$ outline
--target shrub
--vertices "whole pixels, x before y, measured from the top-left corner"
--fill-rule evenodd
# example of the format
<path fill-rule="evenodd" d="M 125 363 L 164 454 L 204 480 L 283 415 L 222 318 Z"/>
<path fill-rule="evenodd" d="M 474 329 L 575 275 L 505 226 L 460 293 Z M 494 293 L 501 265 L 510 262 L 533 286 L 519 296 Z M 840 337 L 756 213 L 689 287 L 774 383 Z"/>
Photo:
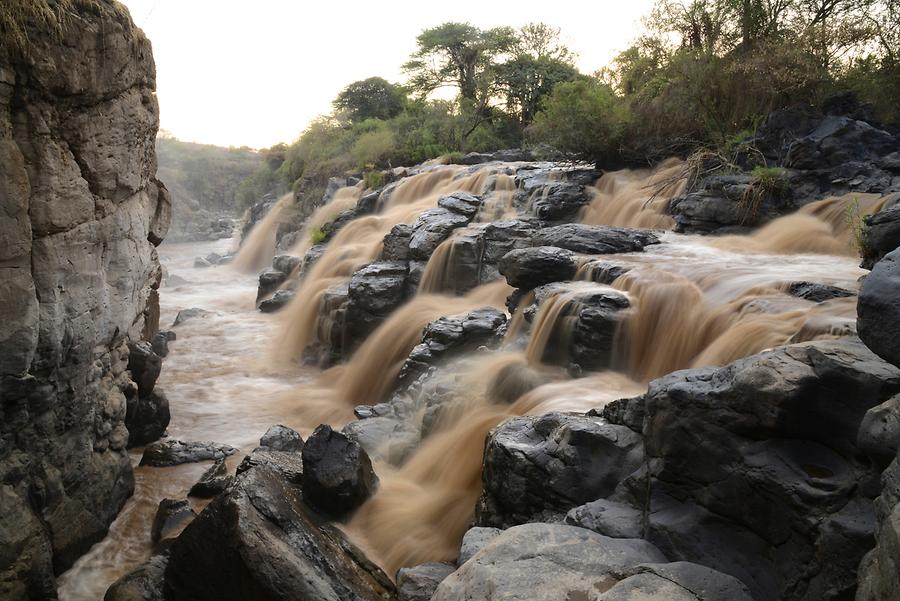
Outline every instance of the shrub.
<path fill-rule="evenodd" d="M 385 177 L 383 173 L 379 171 L 367 171 L 364 176 L 364 184 L 367 189 L 376 189 L 381 187 L 384 185 Z"/>

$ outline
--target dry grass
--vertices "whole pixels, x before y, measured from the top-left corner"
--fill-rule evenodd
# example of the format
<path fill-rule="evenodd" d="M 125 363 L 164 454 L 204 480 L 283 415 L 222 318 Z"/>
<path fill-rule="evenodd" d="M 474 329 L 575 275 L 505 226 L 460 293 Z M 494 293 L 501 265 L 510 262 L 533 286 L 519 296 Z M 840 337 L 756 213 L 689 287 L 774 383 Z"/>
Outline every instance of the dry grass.
<path fill-rule="evenodd" d="M 126 27 L 131 27 L 126 8 L 117 2 L 103 3 L 99 0 L 1 0 L 0 5 L 0 48 L 13 55 L 27 57 L 31 54 L 32 44 L 29 35 L 35 32 L 45 32 L 59 38 L 74 19 L 81 19 L 80 11 L 89 11 L 100 13 L 107 9 Z"/>

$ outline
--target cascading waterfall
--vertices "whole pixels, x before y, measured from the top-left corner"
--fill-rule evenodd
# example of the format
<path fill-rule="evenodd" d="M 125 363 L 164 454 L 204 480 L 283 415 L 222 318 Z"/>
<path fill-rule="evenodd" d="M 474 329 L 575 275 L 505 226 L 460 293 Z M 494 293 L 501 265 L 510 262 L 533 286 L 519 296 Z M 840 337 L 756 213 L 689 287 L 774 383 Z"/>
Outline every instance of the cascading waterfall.
<path fill-rule="evenodd" d="M 271 263 L 275 253 L 276 241 L 276 235 L 282 212 L 293 202 L 294 197 L 292 193 L 288 193 L 279 198 L 264 217 L 252 229 L 247 239 L 243 241 L 237 254 L 231 264 L 233 268 L 244 273 L 254 273 Z"/>
<path fill-rule="evenodd" d="M 302 257 L 314 244 L 315 233 L 321 231 L 323 226 L 332 221 L 343 212 L 355 207 L 363 191 L 363 183 L 354 186 L 349 186 L 338 189 L 330 201 L 318 207 L 307 219 L 301 232 L 300 237 L 289 251 L 288 254 Z"/>
<path fill-rule="evenodd" d="M 671 199 L 680 194 L 685 189 L 686 179 L 682 176 L 683 162 L 679 159 L 667 159 L 651 170 L 621 170 L 604 174 L 592 189 L 593 198 L 590 204 L 583 209 L 582 223 L 631 227 L 669 229 L 674 223 L 673 219 L 665 213 Z"/>

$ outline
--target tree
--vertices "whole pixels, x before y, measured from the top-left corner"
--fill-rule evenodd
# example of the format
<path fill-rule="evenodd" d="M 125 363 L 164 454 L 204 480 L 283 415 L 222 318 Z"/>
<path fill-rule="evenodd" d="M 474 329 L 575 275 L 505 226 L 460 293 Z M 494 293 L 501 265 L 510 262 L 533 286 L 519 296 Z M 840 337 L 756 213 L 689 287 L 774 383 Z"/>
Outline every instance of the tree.
<path fill-rule="evenodd" d="M 554 60 L 573 67 L 577 55 L 560 42 L 560 29 L 546 24 L 538 22 L 526 24 L 518 30 L 516 42 L 514 48 L 514 54 L 518 56 L 527 55 L 537 59 L 545 58 Z"/>
<path fill-rule="evenodd" d="M 352 121 L 362 121 L 372 118 L 386 120 L 396 116 L 403 110 L 406 99 L 405 91 L 399 86 L 392 84 L 380 77 L 372 77 L 351 83 L 342 90 L 333 102 L 335 109 L 341 111 L 347 111 Z"/>
<path fill-rule="evenodd" d="M 500 27 L 487 30 L 481 30 L 467 23 L 448 22 L 422 32 L 417 38 L 417 50 L 403 67 L 409 78 L 409 86 L 423 97 L 441 87 L 454 86 L 458 88 L 462 98 L 477 105 L 485 105 L 485 97 L 491 93 L 489 72 L 501 56 L 509 52 L 517 42 L 514 30 L 508 27 Z"/>
<path fill-rule="evenodd" d="M 574 80 L 580 76 L 578 70 L 566 62 L 546 56 L 537 58 L 529 54 L 522 54 L 496 67 L 498 83 L 506 101 L 507 110 L 516 115 L 523 126 L 529 125 L 540 108 L 543 101 L 553 90 L 557 84 Z"/>

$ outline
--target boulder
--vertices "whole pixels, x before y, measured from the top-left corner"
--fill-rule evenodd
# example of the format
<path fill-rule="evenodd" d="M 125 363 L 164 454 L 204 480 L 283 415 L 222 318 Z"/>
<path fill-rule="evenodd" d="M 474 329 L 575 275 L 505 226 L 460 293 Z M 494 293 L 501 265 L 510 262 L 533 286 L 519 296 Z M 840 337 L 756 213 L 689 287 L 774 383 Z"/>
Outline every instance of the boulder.
<path fill-rule="evenodd" d="M 865 242 L 863 250 L 863 267 L 870 269 L 887 254 L 900 246 L 900 201 L 900 193 L 885 203 L 887 207 L 880 211 L 865 217 Z"/>
<path fill-rule="evenodd" d="M 263 300 L 259 303 L 259 310 L 264 313 L 268 313 L 277 312 L 292 301 L 295 295 L 295 291 L 291 290 L 277 290 L 270 298 Z"/>
<path fill-rule="evenodd" d="M 861 423 L 858 435 L 858 445 L 860 449 L 884 465 L 890 462 L 897 454 L 900 449 L 900 394 L 879 405 L 868 410 Z"/>
<path fill-rule="evenodd" d="M 384 261 L 405 261 L 409 260 L 409 244 L 413 229 L 410 225 L 401 223 L 394 226 L 385 236 L 383 240 L 383 248 L 381 258 Z"/>
<path fill-rule="evenodd" d="M 151 539 L 154 545 L 165 539 L 175 538 L 196 515 L 188 500 L 163 499 L 160 502 L 151 527 Z"/>
<path fill-rule="evenodd" d="M 818 303 L 837 298 L 849 297 L 855 295 L 851 291 L 835 286 L 812 282 L 793 282 L 788 285 L 787 291 L 790 295 L 807 300 Z"/>
<path fill-rule="evenodd" d="M 201 308 L 190 308 L 179 311 L 172 325 L 176 326 L 191 319 L 202 318 L 209 316 L 211 313 Z"/>
<path fill-rule="evenodd" d="M 304 444 L 301 435 L 294 430 L 283 425 L 276 425 L 269 428 L 260 440 L 260 447 L 276 451 L 291 452 L 301 452 Z"/>
<path fill-rule="evenodd" d="M 273 258 L 272 267 L 275 270 L 282 273 L 287 277 L 294 273 L 300 266 L 302 262 L 302 258 L 296 256 L 285 254 L 277 255 Z"/>
<path fill-rule="evenodd" d="M 571 182 L 561 181 L 547 183 L 534 193 L 536 197 L 532 203 L 532 212 L 543 222 L 560 222 L 573 220 L 582 208 L 591 202 L 592 196 L 583 185 Z"/>
<path fill-rule="evenodd" d="M 566 515 L 564 523 L 588 529 L 603 535 L 615 538 L 641 538 L 643 534 L 643 515 L 640 510 L 627 504 L 605 499 L 599 499 L 571 509 Z"/>
<path fill-rule="evenodd" d="M 622 480 L 640 467 L 645 456 L 640 436 L 625 426 L 608 424 L 596 417 L 551 413 L 540 416 L 511 417 L 489 433 L 485 448 L 482 477 L 483 492 L 477 506 L 476 525 L 502 527 L 526 522 L 539 515 L 565 514 L 568 510 L 598 498 L 610 495 Z"/>
<path fill-rule="evenodd" d="M 480 527 L 476 526 L 467 530 L 463 537 L 461 544 L 457 562 L 459 567 L 470 559 L 491 541 L 503 532 L 500 528 Z"/>
<path fill-rule="evenodd" d="M 231 483 L 234 479 L 228 472 L 228 468 L 224 459 L 218 459 L 200 478 L 191 488 L 188 496 L 202 498 L 211 498 L 223 492 Z"/>
<path fill-rule="evenodd" d="M 875 265 L 871 273 L 866 277 L 860 290 L 857 308 L 857 330 L 860 337 L 866 345 L 881 357 L 895 365 L 900 365 L 900 297 L 897 293 L 900 288 L 900 248 L 891 252 Z"/>
<path fill-rule="evenodd" d="M 115 581 L 106 592 L 103 601 L 167 601 L 164 590 L 164 576 L 168 560 L 168 554 L 152 555 L 148 561 Z"/>
<path fill-rule="evenodd" d="M 153 350 L 151 343 L 144 341 L 129 342 L 128 368 L 138 388 L 138 395 L 145 398 L 150 395 L 161 372 L 161 359 Z"/>
<path fill-rule="evenodd" d="M 237 449 L 228 445 L 210 442 L 184 442 L 179 440 L 167 439 L 151 444 L 145 448 L 140 464 L 155 467 L 165 467 L 214 459 L 218 460 L 236 453 Z"/>
<path fill-rule="evenodd" d="M 448 576 L 455 571 L 456 567 L 446 563 L 436 563 L 423 564 L 409 568 L 402 568 L 398 571 L 396 580 L 398 589 L 398 601 L 430 601 L 439 584 Z"/>
<path fill-rule="evenodd" d="M 875 546 L 865 557 L 859 567 L 859 585 L 855 596 L 856 601 L 887 601 L 897 598 L 900 593 L 900 453 L 883 473 L 881 478 L 882 490 L 875 502 L 876 514 L 876 524 L 875 528 L 876 540 Z"/>
<path fill-rule="evenodd" d="M 442 581 L 431 601 L 486 601 L 497 599 L 508 601 L 548 601 L 594 599 L 617 583 L 619 574 L 641 564 L 666 562 L 665 557 L 651 544 L 642 540 L 609 538 L 581 528 L 558 524 L 532 523 L 509 528 L 497 536 L 455 572 Z"/>
<path fill-rule="evenodd" d="M 625 577 L 600 596 L 601 601 L 636 601 L 642 599 L 656 599 L 668 601 L 753 601 L 751 594 L 745 585 L 735 578 L 700 565 L 687 562 L 674 562 L 659 564 L 644 564 L 627 570 L 621 575 Z"/>
<path fill-rule="evenodd" d="M 659 239 L 651 233 L 643 230 L 605 226 L 599 226 L 572 223 L 544 228 L 535 233 L 533 238 L 535 246 L 553 246 L 585 254 L 612 254 L 642 251 L 645 246 L 659 243 Z"/>
<path fill-rule="evenodd" d="M 163 358 L 167 356 L 169 352 L 168 342 L 176 340 L 176 332 L 169 330 L 164 330 L 156 333 L 151 340 L 151 345 L 152 349 L 159 357 Z"/>
<path fill-rule="evenodd" d="M 128 448 L 139 447 L 160 439 L 165 433 L 170 420 L 169 402 L 162 390 L 155 389 L 146 398 L 136 394 L 126 399 L 126 405 L 125 426 L 128 431 Z"/>
<path fill-rule="evenodd" d="M 481 208 L 483 200 L 480 198 L 464 192 L 457 192 L 443 197 L 438 200 L 438 207 L 443 208 L 463 216 L 470 220 L 474 219 Z"/>
<path fill-rule="evenodd" d="M 527 290 L 548 283 L 573 279 L 577 270 L 576 256 L 574 252 L 551 246 L 540 246 L 531 248 L 514 250 L 506 254 L 500 261 L 498 266 L 501 274 L 505 276 L 510 286 Z"/>
<path fill-rule="evenodd" d="M 245 457 L 236 469 L 236 475 L 238 476 L 257 466 L 263 466 L 278 473 L 280 478 L 292 485 L 299 487 L 302 483 L 303 468 L 301 454 L 293 451 L 278 451 L 262 447 L 258 447 Z"/>
<path fill-rule="evenodd" d="M 397 595 L 390 579 L 347 540 L 339 530 L 319 520 L 301 501 L 301 491 L 267 465 L 257 465 L 244 471 L 227 492 L 219 496 L 193 521 L 170 547 L 170 560 L 165 572 L 166 588 L 175 599 L 192 599 L 198 601 L 292 601 L 300 599 L 314 599 L 320 601 L 389 601 Z"/>
<path fill-rule="evenodd" d="M 470 217 L 441 207 L 433 209 L 429 209 L 421 213 L 413 225 L 409 243 L 409 258 L 415 260 L 427 261 L 440 243 L 449 237 L 454 229 L 466 226 L 470 222 Z"/>
<path fill-rule="evenodd" d="M 276 269 L 271 268 L 263 271 L 258 278 L 258 283 L 257 301 L 258 301 L 272 294 L 286 281 L 288 274 Z"/>
<path fill-rule="evenodd" d="M 302 452 L 303 474 L 303 499 L 316 510 L 334 519 L 342 519 L 348 517 L 373 494 L 378 484 L 378 479 L 373 469 L 368 455 L 359 444 L 327 425 L 319 425 L 305 444 Z"/>
<path fill-rule="evenodd" d="M 335 321 L 343 326 L 334 328 L 334 334 L 341 338 L 338 345 L 333 345 L 333 349 L 347 356 L 360 344 L 395 310 L 407 300 L 409 289 L 409 266 L 406 262 L 382 261 L 369 264 L 356 271 L 351 277 L 347 289 L 347 302 L 340 303 L 342 318 Z"/>

